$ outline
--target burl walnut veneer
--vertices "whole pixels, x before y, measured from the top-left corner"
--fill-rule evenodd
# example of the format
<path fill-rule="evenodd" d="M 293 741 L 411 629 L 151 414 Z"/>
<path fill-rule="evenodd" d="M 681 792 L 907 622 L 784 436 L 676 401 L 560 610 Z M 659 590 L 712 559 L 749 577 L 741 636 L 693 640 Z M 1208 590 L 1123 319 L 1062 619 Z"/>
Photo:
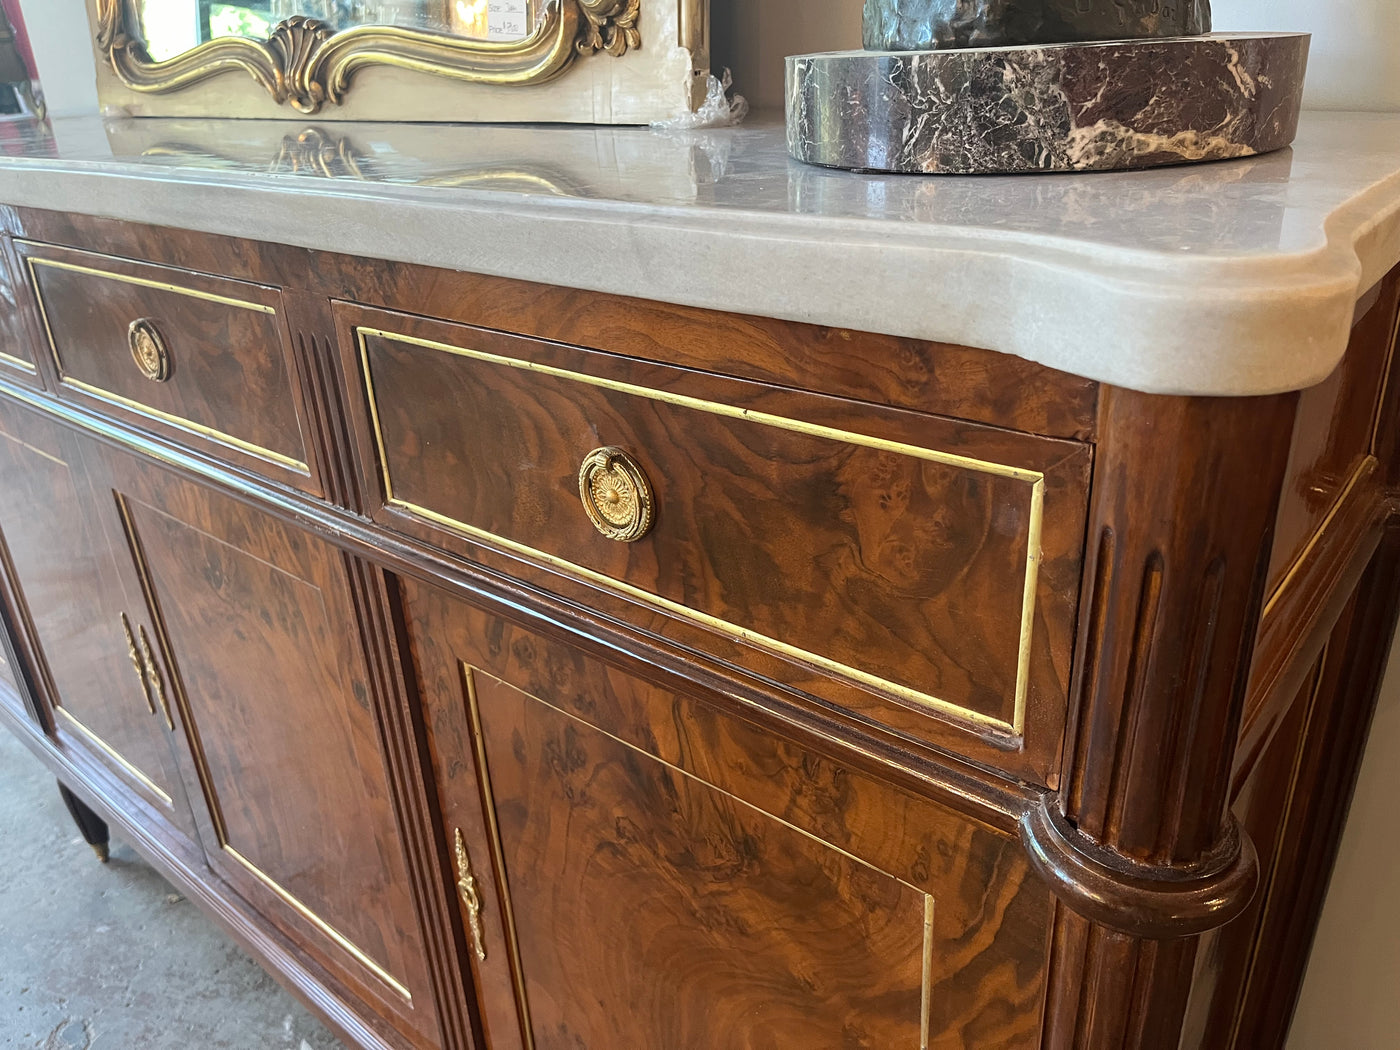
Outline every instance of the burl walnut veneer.
<path fill-rule="evenodd" d="M 1400 384 L 1393 381 L 1400 275 L 1391 275 L 1358 303 L 1352 346 L 1332 379 L 1300 394 L 1228 399 L 1142 395 L 992 353 L 34 210 L 4 212 L 0 379 L 0 716 L 66 784 L 357 1048 L 474 1050 L 1261 1050 L 1283 1046 L 1400 603 Z"/>

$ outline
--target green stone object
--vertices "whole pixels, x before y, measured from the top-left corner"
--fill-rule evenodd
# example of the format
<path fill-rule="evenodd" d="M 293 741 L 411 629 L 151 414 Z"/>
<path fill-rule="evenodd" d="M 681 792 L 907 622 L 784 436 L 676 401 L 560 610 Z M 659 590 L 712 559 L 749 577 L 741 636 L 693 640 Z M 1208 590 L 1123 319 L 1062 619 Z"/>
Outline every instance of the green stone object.
<path fill-rule="evenodd" d="M 864 47 L 873 51 L 914 51 L 1193 36 L 1211 31 L 1210 0 L 864 0 Z"/>

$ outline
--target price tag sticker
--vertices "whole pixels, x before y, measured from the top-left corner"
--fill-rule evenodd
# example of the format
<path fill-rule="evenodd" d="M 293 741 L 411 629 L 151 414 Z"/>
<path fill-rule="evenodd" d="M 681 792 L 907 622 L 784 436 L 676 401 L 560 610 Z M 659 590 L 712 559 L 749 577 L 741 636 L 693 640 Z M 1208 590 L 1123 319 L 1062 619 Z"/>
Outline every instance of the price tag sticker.
<path fill-rule="evenodd" d="M 488 0 L 487 39 L 506 41 L 522 39 L 529 35 L 527 4 L 528 0 Z"/>

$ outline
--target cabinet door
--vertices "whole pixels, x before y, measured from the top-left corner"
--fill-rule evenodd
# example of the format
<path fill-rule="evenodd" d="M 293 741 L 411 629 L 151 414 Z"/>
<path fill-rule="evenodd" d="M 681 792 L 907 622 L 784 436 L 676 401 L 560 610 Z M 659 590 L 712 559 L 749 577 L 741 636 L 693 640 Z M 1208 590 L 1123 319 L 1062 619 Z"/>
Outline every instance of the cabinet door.
<path fill-rule="evenodd" d="M 1012 840 L 966 819 L 548 639 L 500 622 L 427 586 L 401 581 L 446 838 L 455 856 L 465 936 L 480 995 L 479 1009 L 490 1050 L 857 1050 L 958 1050 L 1038 1046 L 1050 901 Z"/>
<path fill-rule="evenodd" d="M 417 1045 L 436 1045 L 437 1025 L 407 868 L 344 555 L 328 544 L 261 511 L 122 454 L 108 453 L 107 477 L 127 529 L 169 679 L 187 728 L 190 788 L 208 803 L 201 834 L 210 865 L 249 901 Z"/>
<path fill-rule="evenodd" d="M 151 679 L 152 628 L 139 593 L 132 594 L 122 581 L 121 563 L 128 558 L 114 506 L 103 504 L 89 484 L 87 464 L 94 446 L 63 426 L 10 402 L 0 402 L 0 533 L 18 615 L 26 621 L 40 651 L 34 673 L 51 705 L 54 735 L 61 746 L 77 748 L 109 769 L 158 817 L 190 839 L 195 829 L 168 737 L 174 727 Z"/>

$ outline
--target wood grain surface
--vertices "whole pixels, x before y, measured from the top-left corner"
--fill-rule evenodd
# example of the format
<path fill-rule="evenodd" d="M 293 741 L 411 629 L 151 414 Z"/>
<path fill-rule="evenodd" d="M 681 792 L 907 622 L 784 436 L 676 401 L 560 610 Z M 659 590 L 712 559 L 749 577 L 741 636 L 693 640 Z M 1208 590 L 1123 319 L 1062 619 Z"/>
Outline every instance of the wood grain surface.
<path fill-rule="evenodd" d="M 273 289 L 92 254 L 21 244 L 21 252 L 33 280 L 43 328 L 52 338 L 51 352 L 65 396 L 97 401 L 113 412 L 212 449 L 215 453 L 316 492 L 301 418 L 300 396 L 285 344 L 280 295 Z M 148 319 L 165 342 L 171 364 L 168 381 L 149 380 L 132 360 L 127 327 L 138 319 Z"/>
<path fill-rule="evenodd" d="M 214 494 L 117 453 L 106 456 L 108 475 L 129 520 L 136 554 L 151 591 L 172 688 L 178 691 L 198 779 L 213 821 L 202 837 L 213 867 L 315 948 L 321 956 L 419 1032 L 425 1046 L 438 1037 L 419 930 L 358 633 L 345 628 L 354 623 L 343 557 L 327 544 L 240 503 Z"/>
<path fill-rule="evenodd" d="M 519 967 L 537 1046 L 918 1046 L 918 1037 L 918 965 L 923 936 L 903 931 L 906 911 L 922 926 L 924 894 L 932 899 L 928 973 L 929 1046 L 940 1048 L 1035 1046 L 1049 902 L 1012 838 L 675 693 L 658 689 L 562 646 L 505 625 L 428 587 L 403 580 L 402 589 L 447 834 L 463 829 L 483 896 L 487 961 L 476 964 L 491 1045 L 518 1046 L 520 1019 L 500 1005 Z M 710 960 L 715 981 L 746 980 L 765 990 L 744 1016 L 728 1012 L 706 1032 L 692 1013 L 672 1019 L 658 1003 L 691 998 L 696 954 Z M 600 1005 L 586 993 L 589 971 L 608 992 Z M 762 1027 L 802 1012 L 811 1022 L 784 1021 L 788 1037 Z M 827 927 L 807 925 L 806 907 L 819 907 Z M 512 915 L 520 947 L 517 961 L 508 952 Z M 658 937 L 679 945 L 671 957 L 657 946 Z M 626 957 L 636 951 L 653 961 L 646 969 Z M 571 930 L 567 952 L 550 940 Z M 864 922 L 867 944 L 850 940 Z M 648 1003 L 643 1017 L 622 1004 Z M 655 904 L 630 909 L 638 896 Z"/>
<path fill-rule="evenodd" d="M 537 344 L 378 314 L 365 320 L 392 323 L 415 339 L 431 334 L 518 365 L 365 334 L 369 387 L 364 441 L 388 478 L 366 478 L 366 489 L 388 489 L 376 517 L 450 544 L 456 534 L 584 568 L 605 586 L 614 580 L 643 602 L 655 595 L 663 611 L 744 640 L 774 639 L 838 679 L 847 673 L 894 703 L 1020 738 L 1028 722 L 1047 751 L 1060 731 L 1088 462 L 1085 447 L 897 412 L 854 414 L 853 406 Z M 643 540 L 625 545 L 598 535 L 580 505 L 577 473 L 584 456 L 600 445 L 620 445 L 641 464 L 656 494 L 656 524 Z M 1028 553 L 1036 558 L 1027 620 Z M 1022 671 L 1022 622 L 1027 626 L 1026 665 Z M 564 374 L 544 374 L 528 364 L 543 364 Z"/>

